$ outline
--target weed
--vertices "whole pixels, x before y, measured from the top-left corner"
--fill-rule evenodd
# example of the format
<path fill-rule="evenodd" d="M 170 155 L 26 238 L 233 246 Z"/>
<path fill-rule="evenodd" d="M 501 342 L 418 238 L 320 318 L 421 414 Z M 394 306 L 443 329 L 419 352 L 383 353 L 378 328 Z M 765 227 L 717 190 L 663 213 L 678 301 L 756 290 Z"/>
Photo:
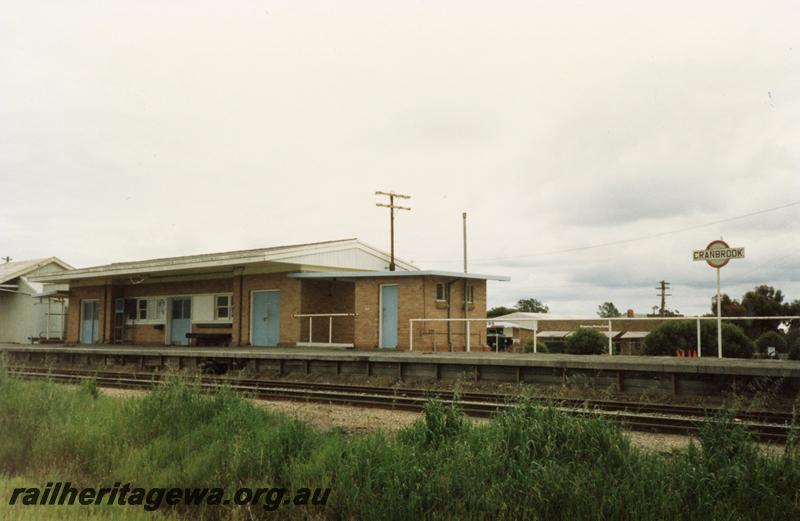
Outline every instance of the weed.
<path fill-rule="evenodd" d="M 665 455 L 644 452 L 632 447 L 620 428 L 601 419 L 569 416 L 527 400 L 484 423 L 471 425 L 458 406 L 429 401 L 421 419 L 395 436 L 379 432 L 350 437 L 338 431 L 320 432 L 299 421 L 258 408 L 229 389 L 203 395 L 192 385 L 170 380 L 145 396 L 118 399 L 44 382 L 26 382 L 5 376 L 0 382 L 0 471 L 37 480 L 58 477 L 90 485 L 127 480 L 145 487 L 241 486 L 332 487 L 328 505 L 274 512 L 217 507 L 203 509 L 184 507 L 178 513 L 190 519 L 290 518 L 403 520 L 408 519 L 645 519 L 800 519 L 800 441 L 795 431 L 784 451 L 761 452 L 737 422 L 727 417 L 709 419 L 689 449 Z"/>

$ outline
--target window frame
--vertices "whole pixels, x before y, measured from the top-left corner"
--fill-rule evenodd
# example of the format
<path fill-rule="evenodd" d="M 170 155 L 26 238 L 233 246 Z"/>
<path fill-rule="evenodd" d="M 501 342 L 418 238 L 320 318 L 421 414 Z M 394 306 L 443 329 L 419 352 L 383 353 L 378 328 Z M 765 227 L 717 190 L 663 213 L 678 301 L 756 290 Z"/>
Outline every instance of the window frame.
<path fill-rule="evenodd" d="M 214 321 L 232 321 L 233 309 L 233 300 L 231 294 L 214 294 Z M 223 298 L 227 299 L 227 304 L 220 307 L 218 299 Z M 220 316 L 219 312 L 221 308 L 227 310 L 227 316 Z"/>
<path fill-rule="evenodd" d="M 166 322 L 166 297 L 141 297 L 136 299 L 136 312 L 133 322 L 142 323 L 149 323 L 160 324 Z"/>
<path fill-rule="evenodd" d="M 435 300 L 438 302 L 449 302 L 449 297 L 450 297 L 448 289 L 448 285 L 445 283 L 436 283 Z M 443 298 L 439 298 L 439 290 L 440 286 L 442 289 Z"/>

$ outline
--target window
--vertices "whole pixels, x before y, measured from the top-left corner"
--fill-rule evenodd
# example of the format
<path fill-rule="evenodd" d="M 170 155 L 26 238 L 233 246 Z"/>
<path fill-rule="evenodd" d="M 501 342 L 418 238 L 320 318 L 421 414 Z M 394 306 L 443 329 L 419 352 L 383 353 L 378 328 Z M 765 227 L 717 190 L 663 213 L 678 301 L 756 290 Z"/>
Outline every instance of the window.
<path fill-rule="evenodd" d="M 215 298 L 215 319 L 230 319 L 231 315 L 231 309 L 232 305 L 231 300 L 231 296 L 227 295 L 217 295 Z"/>
<path fill-rule="evenodd" d="M 472 285 L 468 285 L 466 289 L 466 302 L 469 303 L 473 303 L 474 301 L 474 288 Z"/>
<path fill-rule="evenodd" d="M 436 283 L 436 301 L 449 301 L 449 289 L 447 285 L 443 283 Z"/>
<path fill-rule="evenodd" d="M 138 299 L 136 306 L 136 318 L 139 320 L 163 321 L 165 317 L 165 313 L 166 303 L 164 298 L 147 298 L 145 299 Z"/>

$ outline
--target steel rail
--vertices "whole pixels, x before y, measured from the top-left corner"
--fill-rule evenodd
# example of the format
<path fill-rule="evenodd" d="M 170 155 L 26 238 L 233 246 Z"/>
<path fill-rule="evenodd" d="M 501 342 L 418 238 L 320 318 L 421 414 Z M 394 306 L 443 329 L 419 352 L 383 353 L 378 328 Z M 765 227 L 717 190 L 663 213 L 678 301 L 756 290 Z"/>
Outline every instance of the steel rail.
<path fill-rule="evenodd" d="M 435 397 L 446 403 L 457 403 L 468 416 L 489 417 L 497 413 L 515 407 L 514 401 L 503 401 L 495 399 L 504 395 L 485 393 L 463 393 L 456 398 L 455 393 L 427 393 L 419 389 L 405 389 L 410 393 L 405 393 L 398 389 L 324 384 L 307 384 L 299 382 L 283 382 L 205 377 L 194 382 L 202 391 L 215 391 L 225 387 L 260 399 L 287 400 L 412 411 L 421 411 L 429 398 Z M 632 430 L 688 435 L 697 432 L 705 421 L 721 421 L 715 418 L 688 417 L 661 409 L 658 414 L 627 410 L 612 411 L 588 406 L 582 401 L 579 406 L 565 405 L 557 400 L 550 400 L 547 404 L 566 414 L 588 417 L 601 417 Z M 15 369 L 9 371 L 13 376 L 28 379 L 46 379 L 59 383 L 77 383 L 94 379 L 99 386 L 127 389 L 150 389 L 164 381 L 164 376 L 156 373 L 142 374 L 64 370 L 53 371 Z M 789 423 L 763 421 L 760 416 L 758 420 L 738 421 L 759 441 L 786 442 L 792 428 Z M 391 389 L 393 394 L 380 393 L 381 389 Z"/>
<path fill-rule="evenodd" d="M 733 411 L 729 409 L 716 407 L 702 407 L 687 405 L 640 402 L 566 398 L 557 398 L 541 396 L 524 396 L 525 399 L 565 407 L 588 409 L 597 409 L 612 412 L 624 412 L 687 416 L 700 418 L 729 415 L 736 420 L 791 425 L 795 419 L 794 413 L 777 411 Z M 279 380 L 249 379 L 205 376 L 197 380 L 204 383 L 213 383 L 227 385 L 265 386 L 318 391 L 334 391 L 389 396 L 435 398 L 450 401 L 501 403 L 512 403 L 524 398 L 518 394 L 471 392 L 457 392 L 442 390 L 413 388 L 381 387 Z M 58 369 L 61 373 L 111 378 L 123 377 L 149 380 L 165 378 L 165 374 L 156 372 L 141 373 L 98 371 L 79 369 Z M 10 371 L 41 371 L 41 368 L 14 368 Z"/>

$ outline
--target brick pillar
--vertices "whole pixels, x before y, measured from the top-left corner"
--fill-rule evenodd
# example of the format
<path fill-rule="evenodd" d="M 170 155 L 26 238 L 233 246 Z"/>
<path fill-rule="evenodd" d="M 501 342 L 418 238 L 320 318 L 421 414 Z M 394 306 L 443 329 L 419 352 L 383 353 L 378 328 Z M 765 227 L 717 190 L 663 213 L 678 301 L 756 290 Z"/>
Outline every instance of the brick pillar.
<path fill-rule="evenodd" d="M 101 329 L 101 334 L 100 343 L 111 343 L 113 322 L 113 300 L 112 287 L 110 283 L 104 284 L 103 295 L 100 301 L 100 306 L 102 310 L 102 317 L 103 323 L 100 325 Z"/>
<path fill-rule="evenodd" d="M 243 292 L 243 279 L 242 275 L 233 276 L 232 283 L 232 303 L 233 307 L 232 316 L 232 327 L 231 346 L 238 347 L 242 345 L 242 333 L 241 329 L 243 324 L 243 315 L 244 310 L 243 301 L 244 297 Z"/>

